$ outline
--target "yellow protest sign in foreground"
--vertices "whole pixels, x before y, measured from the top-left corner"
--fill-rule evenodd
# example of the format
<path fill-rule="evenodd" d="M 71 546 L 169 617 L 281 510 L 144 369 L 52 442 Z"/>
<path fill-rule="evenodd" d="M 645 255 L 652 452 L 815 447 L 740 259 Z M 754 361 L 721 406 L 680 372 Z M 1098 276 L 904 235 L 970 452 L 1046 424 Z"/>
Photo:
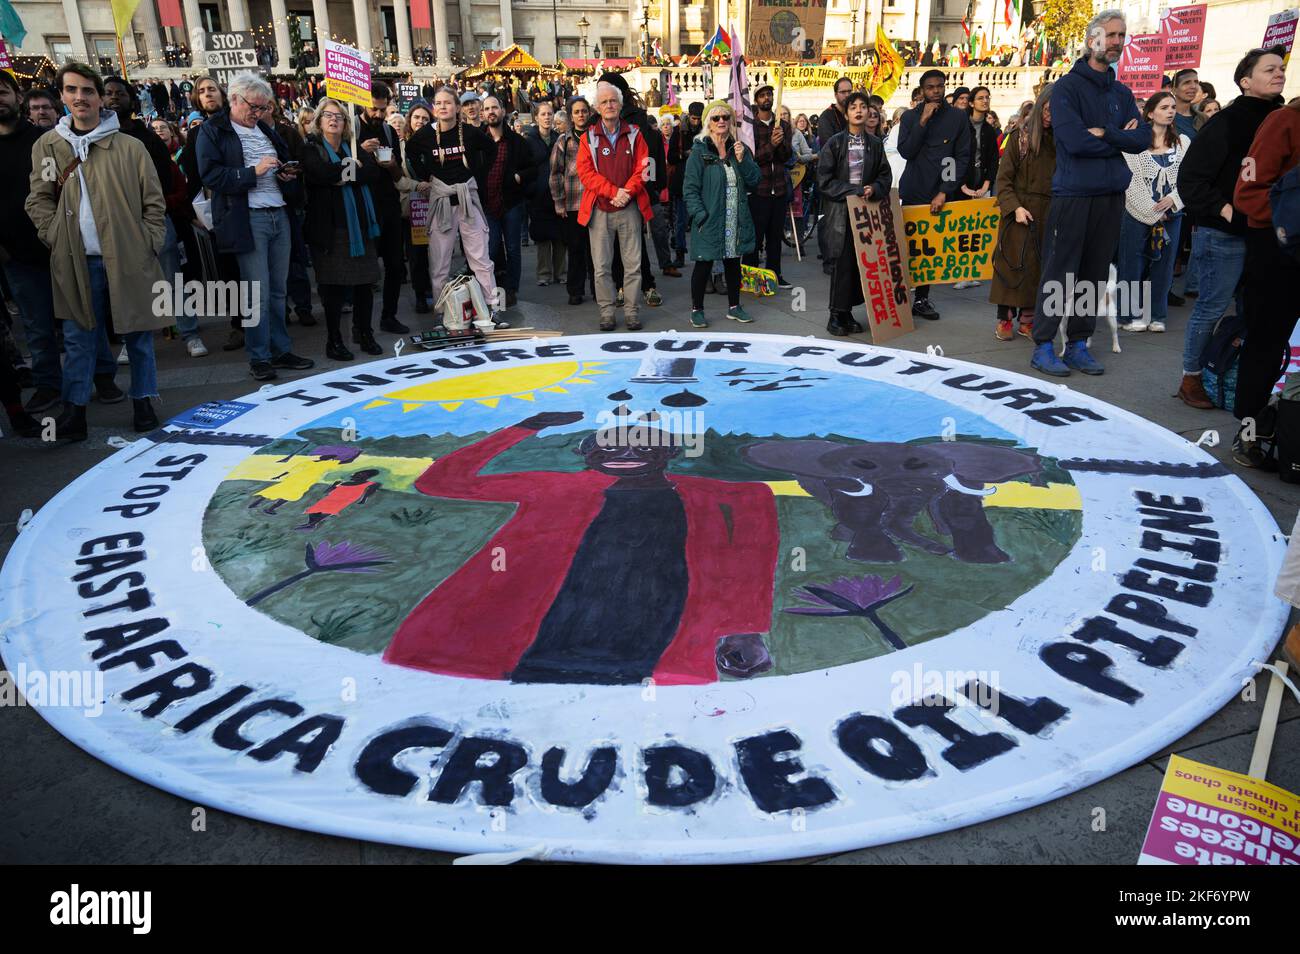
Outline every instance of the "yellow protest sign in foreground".
<path fill-rule="evenodd" d="M 1171 755 L 1138 864 L 1231 865 L 1256 864 L 1278 865 L 1300 863 L 1300 797 L 1263 780 Z"/>
<path fill-rule="evenodd" d="M 1000 218 L 996 198 L 987 198 L 945 203 L 938 213 L 932 213 L 928 205 L 903 207 L 904 232 L 906 236 L 911 285 L 947 284 L 965 280 L 987 280 L 993 277 L 993 259 Z"/>

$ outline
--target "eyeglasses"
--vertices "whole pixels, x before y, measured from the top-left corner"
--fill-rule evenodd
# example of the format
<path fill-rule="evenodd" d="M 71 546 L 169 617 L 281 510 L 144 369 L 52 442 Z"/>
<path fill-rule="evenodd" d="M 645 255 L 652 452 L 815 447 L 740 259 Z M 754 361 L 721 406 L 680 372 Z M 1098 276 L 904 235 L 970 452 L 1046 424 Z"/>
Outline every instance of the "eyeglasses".
<path fill-rule="evenodd" d="M 259 115 L 270 112 L 273 108 L 272 104 L 257 105 L 241 97 L 251 113 Z"/>
<path fill-rule="evenodd" d="M 730 121 L 730 117 L 723 115 L 716 116 L 710 117 L 710 122 L 721 122 L 725 123 Z"/>
<path fill-rule="evenodd" d="M 340 121 L 340 122 L 345 120 L 346 116 L 342 113 L 334 111 L 325 111 L 320 114 L 322 120 Z"/>

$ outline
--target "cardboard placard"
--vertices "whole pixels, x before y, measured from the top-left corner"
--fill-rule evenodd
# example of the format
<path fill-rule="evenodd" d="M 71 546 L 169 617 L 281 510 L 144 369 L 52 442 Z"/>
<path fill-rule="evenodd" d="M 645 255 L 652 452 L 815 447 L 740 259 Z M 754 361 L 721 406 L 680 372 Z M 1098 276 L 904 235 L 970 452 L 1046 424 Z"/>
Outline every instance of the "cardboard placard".
<path fill-rule="evenodd" d="M 821 0 L 751 0 L 745 36 L 745 56 L 751 61 L 770 61 L 820 63 L 826 15 L 826 4 Z"/>
<path fill-rule="evenodd" d="M 396 95 L 400 111 L 404 114 L 408 112 L 413 101 L 421 98 L 421 86 L 417 84 L 400 83 L 396 85 Z"/>
<path fill-rule="evenodd" d="M 1160 90 L 1165 67 L 1166 41 L 1164 33 L 1131 35 L 1127 37 L 1123 51 L 1117 65 L 1117 80 L 1129 88 L 1135 97 L 1146 98 Z"/>
<path fill-rule="evenodd" d="M 413 246 L 426 246 L 428 242 L 428 229 L 431 207 L 430 200 L 425 196 L 413 193 L 409 201 L 410 217 L 411 241 Z"/>
<path fill-rule="evenodd" d="M 869 330 L 873 343 L 881 344 L 914 330 L 911 307 L 911 283 L 908 279 L 902 230 L 902 212 L 896 191 L 886 200 L 866 199 L 855 196 L 847 197 L 848 223 L 854 245 L 867 312 Z"/>
<path fill-rule="evenodd" d="M 1207 9 L 1204 3 L 1172 8 L 1166 11 L 1161 20 L 1161 32 L 1166 41 L 1165 69 L 1170 70 L 1199 67 L 1201 58 Z"/>
<path fill-rule="evenodd" d="M 259 68 L 253 34 L 247 30 L 221 33 L 211 33 L 207 35 L 205 48 L 202 55 L 210 77 L 224 87 L 238 74 L 250 72 L 259 73 Z"/>
<path fill-rule="evenodd" d="M 1141 865 L 1170 864 L 1191 865 L 1248 864 L 1279 865 L 1300 862 L 1300 797 L 1260 779 L 1171 755 L 1138 861 Z"/>
<path fill-rule="evenodd" d="M 324 48 L 326 95 L 341 102 L 358 105 L 364 108 L 371 106 L 373 101 L 370 90 L 371 80 L 371 67 L 369 54 L 348 46 L 330 41 L 325 41 Z"/>
<path fill-rule="evenodd" d="M 907 206 L 902 209 L 911 285 L 947 284 L 965 280 L 990 280 L 993 276 L 993 258 L 1001 215 L 994 197 L 946 203 L 938 213 L 931 213 L 929 205 Z"/>
<path fill-rule="evenodd" d="M 1298 21 L 1300 21 L 1300 9 L 1293 8 L 1273 14 L 1269 17 L 1261 47 L 1267 48 L 1279 45 L 1283 46 L 1289 55 L 1293 45 Z"/>

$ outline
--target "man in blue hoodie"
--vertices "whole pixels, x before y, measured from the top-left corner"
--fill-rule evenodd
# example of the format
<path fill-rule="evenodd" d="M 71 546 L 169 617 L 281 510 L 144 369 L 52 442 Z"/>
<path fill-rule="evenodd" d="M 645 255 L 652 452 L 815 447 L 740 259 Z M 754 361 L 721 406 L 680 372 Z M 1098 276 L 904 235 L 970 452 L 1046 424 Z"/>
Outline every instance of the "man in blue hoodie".
<path fill-rule="evenodd" d="M 1151 147 L 1151 127 L 1141 122 L 1132 91 L 1117 81 L 1111 67 L 1119 58 L 1125 45 L 1126 25 L 1122 11 L 1106 10 L 1096 14 L 1087 27 L 1088 54 L 1077 61 L 1069 73 L 1056 82 L 1051 98 L 1051 116 L 1057 154 L 1050 211 L 1045 226 L 1043 263 L 1033 328 L 1034 350 L 1030 366 L 1049 375 L 1068 376 L 1071 369 L 1099 376 L 1105 369 L 1088 353 L 1087 340 L 1094 332 L 1098 310 L 1104 306 L 1108 271 L 1116 250 L 1124 208 L 1124 193 L 1132 175 L 1122 153 L 1139 153 Z M 1055 354 L 1053 341 L 1063 316 L 1068 316 L 1066 352 L 1061 358 Z"/>

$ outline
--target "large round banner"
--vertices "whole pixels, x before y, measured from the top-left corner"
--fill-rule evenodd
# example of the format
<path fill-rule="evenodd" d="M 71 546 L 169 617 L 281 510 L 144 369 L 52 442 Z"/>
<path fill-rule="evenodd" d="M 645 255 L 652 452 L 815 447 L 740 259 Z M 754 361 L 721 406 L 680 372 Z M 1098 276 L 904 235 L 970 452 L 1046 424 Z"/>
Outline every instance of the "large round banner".
<path fill-rule="evenodd" d="M 1263 507 L 1224 467 L 1176 434 L 1061 386 L 946 358 L 790 337 L 663 334 L 554 338 L 468 350 L 414 352 L 266 388 L 241 400 L 195 408 L 91 470 L 60 493 L 21 534 L 3 570 L 4 660 L 57 731 L 120 770 L 198 803 L 304 829 L 443 850 L 622 862 L 762 860 L 851 849 L 959 827 L 1057 798 L 1137 763 L 1203 721 L 1238 691 L 1281 631 L 1286 608 L 1269 593 L 1282 556 L 1281 534 Z M 30 687 L 88 671 L 103 687 L 93 706 L 67 705 Z"/>

